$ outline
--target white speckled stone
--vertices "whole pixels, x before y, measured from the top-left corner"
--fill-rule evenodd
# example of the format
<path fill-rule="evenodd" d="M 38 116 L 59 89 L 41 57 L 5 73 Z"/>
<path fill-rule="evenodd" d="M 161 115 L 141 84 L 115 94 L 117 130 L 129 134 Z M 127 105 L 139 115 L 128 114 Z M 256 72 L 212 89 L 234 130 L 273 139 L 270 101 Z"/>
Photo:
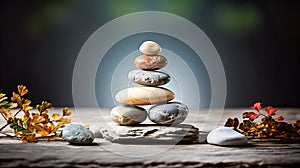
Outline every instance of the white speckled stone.
<path fill-rule="evenodd" d="M 161 52 L 161 48 L 159 44 L 153 41 L 146 41 L 142 43 L 139 48 L 139 51 L 147 55 L 155 55 L 160 53 Z"/>
<path fill-rule="evenodd" d="M 207 137 L 207 142 L 210 144 L 224 146 L 240 146 L 247 145 L 248 143 L 248 139 L 244 135 L 239 133 L 235 131 L 231 128 L 227 127 L 222 127 L 215 129 L 210 132 Z"/>
<path fill-rule="evenodd" d="M 140 84 L 148 86 L 156 86 L 163 85 L 169 82 L 170 80 L 170 76 L 167 74 L 163 72 L 157 71 L 153 71 L 137 70 L 133 70 L 128 73 L 128 78 L 132 81 L 138 84 Z"/>
<path fill-rule="evenodd" d="M 79 124 L 70 124 L 65 127 L 64 128 L 62 134 L 65 140 L 70 143 L 73 144 L 90 144 L 92 143 L 94 139 L 94 135 L 93 134 L 90 130 Z"/>

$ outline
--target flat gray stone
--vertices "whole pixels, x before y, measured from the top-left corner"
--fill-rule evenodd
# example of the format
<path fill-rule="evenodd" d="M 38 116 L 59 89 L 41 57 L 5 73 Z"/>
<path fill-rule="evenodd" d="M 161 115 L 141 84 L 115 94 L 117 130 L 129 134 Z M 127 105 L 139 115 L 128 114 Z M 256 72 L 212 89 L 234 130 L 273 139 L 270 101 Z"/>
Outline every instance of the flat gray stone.
<path fill-rule="evenodd" d="M 141 124 L 137 126 L 125 126 L 115 125 L 109 130 L 105 128 L 100 128 L 100 133 L 102 134 L 103 138 L 111 142 L 132 144 L 141 143 L 155 143 L 153 144 L 162 143 L 193 143 L 198 142 L 199 134 L 199 129 L 191 125 L 185 124 L 181 124 L 174 126 L 167 126 L 152 124 Z"/>
<path fill-rule="evenodd" d="M 149 113 L 148 115 L 150 120 L 155 123 L 163 125 L 174 125 L 178 124 L 182 122 L 186 119 L 187 116 L 189 111 L 188 107 L 184 104 L 179 102 L 167 102 L 169 103 L 155 105 L 150 108 L 148 112 Z"/>
<path fill-rule="evenodd" d="M 169 82 L 170 80 L 170 76 L 167 74 L 163 72 L 158 71 L 154 71 L 138 70 L 133 70 L 128 73 L 128 78 L 132 81 L 138 84 L 149 86 L 156 86 L 163 85 Z"/>
<path fill-rule="evenodd" d="M 235 131 L 231 128 L 227 127 L 221 127 L 213 130 L 208 134 L 207 138 L 207 142 L 210 144 L 224 146 L 240 146 L 247 145 L 248 143 L 248 139 L 244 135 L 239 133 Z"/>
<path fill-rule="evenodd" d="M 62 134 L 65 140 L 70 143 L 73 144 L 90 144 L 92 143 L 94 139 L 94 135 L 93 134 L 90 130 L 79 124 L 70 124 L 65 127 L 64 128 Z"/>

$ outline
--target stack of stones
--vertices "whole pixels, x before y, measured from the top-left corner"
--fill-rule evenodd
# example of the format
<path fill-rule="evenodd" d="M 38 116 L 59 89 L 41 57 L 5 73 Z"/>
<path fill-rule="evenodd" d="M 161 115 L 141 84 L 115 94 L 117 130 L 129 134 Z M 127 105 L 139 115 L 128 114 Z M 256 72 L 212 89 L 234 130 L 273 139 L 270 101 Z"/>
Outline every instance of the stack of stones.
<path fill-rule="evenodd" d="M 188 113 L 188 107 L 182 103 L 176 102 L 168 102 L 175 98 L 175 95 L 172 91 L 159 86 L 166 84 L 170 81 L 170 76 L 163 72 L 157 70 L 164 68 L 167 64 L 167 60 L 164 56 L 158 55 L 161 51 L 161 47 L 158 43 L 151 41 L 145 41 L 140 45 L 139 50 L 143 55 L 136 57 L 133 64 L 140 70 L 133 70 L 128 74 L 128 78 L 133 82 L 143 86 L 130 87 L 119 91 L 115 96 L 116 101 L 123 105 L 114 107 L 111 111 L 111 118 L 117 123 L 121 125 L 134 125 L 143 122 L 148 117 L 153 122 L 162 125 L 178 124 L 184 121 Z M 145 105 L 154 105 L 147 112 L 142 106 Z"/>

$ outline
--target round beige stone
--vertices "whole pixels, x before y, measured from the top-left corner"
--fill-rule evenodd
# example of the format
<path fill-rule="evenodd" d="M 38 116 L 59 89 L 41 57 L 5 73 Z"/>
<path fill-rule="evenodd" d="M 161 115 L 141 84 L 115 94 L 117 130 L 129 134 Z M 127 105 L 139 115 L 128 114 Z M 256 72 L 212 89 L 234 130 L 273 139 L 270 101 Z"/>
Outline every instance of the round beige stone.
<path fill-rule="evenodd" d="M 132 125 L 140 123 L 147 119 L 147 112 L 144 108 L 136 106 L 130 105 L 121 105 L 114 107 L 111 111 L 111 116 L 113 121 L 121 125 Z"/>
<path fill-rule="evenodd" d="M 115 96 L 116 101 L 122 104 L 133 105 L 146 105 L 157 104 L 167 102 L 175 98 L 175 94 L 171 91 L 165 88 L 159 87 L 158 87 L 138 86 L 137 87 L 133 87 L 121 90 Z"/>
<path fill-rule="evenodd" d="M 142 43 L 139 48 L 139 51 L 147 55 L 155 55 L 160 53 L 161 52 L 161 48 L 159 44 L 153 41 L 146 41 Z"/>

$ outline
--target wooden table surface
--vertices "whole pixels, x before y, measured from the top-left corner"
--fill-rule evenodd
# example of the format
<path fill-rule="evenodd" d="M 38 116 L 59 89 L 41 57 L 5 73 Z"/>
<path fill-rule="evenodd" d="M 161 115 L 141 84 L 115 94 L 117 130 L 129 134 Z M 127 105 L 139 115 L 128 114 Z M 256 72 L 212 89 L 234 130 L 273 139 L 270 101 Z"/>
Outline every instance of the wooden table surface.
<path fill-rule="evenodd" d="M 72 122 L 78 122 L 85 125 L 88 124 L 97 137 L 92 145 L 88 146 L 78 146 L 70 145 L 64 141 L 40 141 L 34 144 L 30 143 L 26 144 L 20 142 L 20 140 L 10 138 L 3 135 L 0 136 L 0 167 L 103 167 L 167 167 L 265 167 L 300 167 L 300 143 L 288 143 L 281 141 L 264 141 L 250 140 L 248 146 L 240 147 L 226 147 L 216 146 L 204 143 L 180 145 L 171 144 L 165 145 L 122 144 L 112 143 L 99 137 L 98 133 L 99 127 L 109 127 L 111 122 L 108 109 L 79 108 L 73 109 Z M 206 109 L 198 110 L 192 110 L 185 122 L 193 125 L 199 128 L 203 133 L 200 142 L 202 142 L 206 135 L 205 133 L 216 127 L 223 125 L 228 117 L 237 117 L 241 120 L 241 114 L 245 111 L 252 110 L 248 108 L 243 109 L 240 108 L 236 109 L 214 109 L 210 111 Z M 287 122 L 294 122 L 300 118 L 300 109 L 290 108 L 280 108 L 278 115 L 284 115 Z M 8 127 L 4 132 L 12 132 Z M 2 119 L 0 123 L 5 123 Z M 146 119 L 146 123 L 151 122 Z"/>

